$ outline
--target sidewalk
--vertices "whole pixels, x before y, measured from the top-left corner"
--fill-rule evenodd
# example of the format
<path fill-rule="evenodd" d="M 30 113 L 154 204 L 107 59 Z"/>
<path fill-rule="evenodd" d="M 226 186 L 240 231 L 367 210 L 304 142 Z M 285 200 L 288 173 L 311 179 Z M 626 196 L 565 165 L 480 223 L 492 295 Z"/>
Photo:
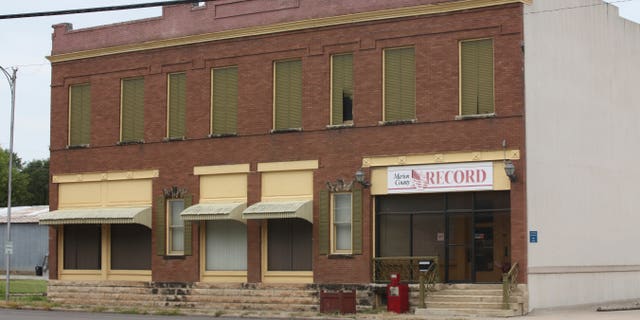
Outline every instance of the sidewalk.
<path fill-rule="evenodd" d="M 640 310 L 618 311 L 597 311 L 598 307 L 608 307 L 613 306 L 618 307 L 631 307 L 636 303 L 628 302 L 627 303 L 613 304 L 590 305 L 560 308 L 541 309 L 535 310 L 526 316 L 514 318 L 512 319 L 519 319 L 526 320 L 530 319 L 541 320 L 551 320 L 568 319 L 589 320 L 595 319 L 602 320 L 612 320 L 635 319 L 640 319 Z"/>

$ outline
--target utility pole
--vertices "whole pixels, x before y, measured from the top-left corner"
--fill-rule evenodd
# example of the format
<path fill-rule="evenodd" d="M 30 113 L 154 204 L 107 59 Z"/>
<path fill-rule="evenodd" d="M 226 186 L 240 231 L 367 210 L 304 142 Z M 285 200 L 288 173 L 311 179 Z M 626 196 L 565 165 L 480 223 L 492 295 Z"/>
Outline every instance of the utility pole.
<path fill-rule="evenodd" d="M 4 74 L 10 84 L 11 98 L 10 132 L 10 134 L 8 176 L 7 201 L 7 217 L 6 236 L 5 251 L 6 273 L 6 283 L 5 300 L 9 302 L 10 292 L 10 257 L 13 252 L 13 245 L 11 241 L 11 235 L 10 231 L 11 221 L 11 208 L 12 186 L 13 153 L 14 127 L 15 97 L 16 80 L 17 76 L 16 76 L 18 69 L 14 67 L 11 74 L 4 68 L 0 66 L 0 70 Z"/>

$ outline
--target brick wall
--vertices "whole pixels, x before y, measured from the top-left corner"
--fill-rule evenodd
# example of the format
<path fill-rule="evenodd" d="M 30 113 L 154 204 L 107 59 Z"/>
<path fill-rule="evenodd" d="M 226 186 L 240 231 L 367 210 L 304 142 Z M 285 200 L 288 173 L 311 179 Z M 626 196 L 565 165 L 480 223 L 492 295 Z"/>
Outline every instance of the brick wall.
<path fill-rule="evenodd" d="M 423 153 L 493 150 L 500 149 L 502 140 L 506 139 L 510 148 L 521 149 L 523 158 L 515 163 L 520 178 L 512 186 L 512 250 L 514 259 L 526 266 L 525 168 L 522 30 L 522 8 L 519 4 L 424 17 L 399 19 L 222 41 L 135 53 L 115 55 L 54 64 L 52 69 L 51 156 L 51 174 L 118 170 L 159 169 L 161 175 L 153 181 L 154 199 L 161 195 L 161 190 L 174 185 L 185 188 L 197 198 L 199 191 L 198 179 L 193 173 L 193 166 L 251 163 L 252 172 L 249 176 L 249 204 L 260 200 L 260 174 L 255 172 L 257 162 L 285 161 L 319 159 L 320 167 L 314 174 L 314 188 L 316 192 L 324 188 L 327 181 L 352 178 L 366 156 Z M 455 120 L 458 110 L 458 40 L 486 37 L 494 38 L 495 70 L 495 119 Z M 382 49 L 409 45 L 416 46 L 416 105 L 417 123 L 393 126 L 379 126 L 378 121 L 382 120 Z M 301 57 L 303 65 L 303 132 L 271 134 L 272 122 L 273 61 Z M 238 137 L 208 138 L 210 115 L 210 68 L 235 64 L 239 67 Z M 317 283 L 364 283 L 370 281 L 372 248 L 372 200 L 365 190 L 363 226 L 363 254 L 349 259 L 329 259 L 318 254 L 314 244 L 314 276 Z M 330 54 L 354 52 L 354 127 L 334 130 L 324 128 L 329 122 Z M 119 136 L 120 78 L 145 76 L 145 145 L 116 146 Z M 92 121 L 91 148 L 67 150 L 68 86 L 89 81 L 92 86 Z M 178 71 L 187 71 L 187 132 L 185 141 L 162 142 L 166 132 L 166 74 Z M 153 281 L 196 281 L 199 276 L 197 225 L 194 230 L 193 255 L 182 259 L 166 259 L 153 253 Z M 248 225 L 249 282 L 258 282 L 260 277 L 260 223 L 251 221 Z M 52 185 L 50 199 L 57 199 L 57 189 Z M 316 196 L 313 210 L 317 214 L 318 205 Z M 52 210 L 56 208 L 56 200 L 51 201 Z M 319 235 L 314 227 L 314 240 Z"/>

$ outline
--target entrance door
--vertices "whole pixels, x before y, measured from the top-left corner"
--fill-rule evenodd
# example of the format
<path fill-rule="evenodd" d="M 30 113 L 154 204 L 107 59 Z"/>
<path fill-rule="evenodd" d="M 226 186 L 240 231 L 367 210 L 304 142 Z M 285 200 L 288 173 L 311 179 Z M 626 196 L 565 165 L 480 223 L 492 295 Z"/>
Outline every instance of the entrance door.
<path fill-rule="evenodd" d="M 473 282 L 472 274 L 473 258 L 472 236 L 473 230 L 473 214 L 451 214 L 447 216 L 448 228 L 447 251 L 447 282 Z"/>

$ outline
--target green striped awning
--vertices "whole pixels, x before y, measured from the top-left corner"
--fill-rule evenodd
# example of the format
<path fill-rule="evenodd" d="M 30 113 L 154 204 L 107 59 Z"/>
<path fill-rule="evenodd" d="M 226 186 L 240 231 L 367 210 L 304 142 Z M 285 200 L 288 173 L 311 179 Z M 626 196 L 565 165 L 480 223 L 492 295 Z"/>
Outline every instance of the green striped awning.
<path fill-rule="evenodd" d="M 286 201 L 264 202 L 260 202 L 252 205 L 245 210 L 242 215 L 244 219 L 272 219 L 295 218 L 301 218 L 313 223 L 313 209 L 312 200 L 305 200 L 301 201 Z"/>
<path fill-rule="evenodd" d="M 201 203 L 189 207 L 183 211 L 182 211 L 180 215 L 183 220 L 188 221 L 222 220 L 236 220 L 241 222 L 245 222 L 242 217 L 242 213 L 246 208 L 246 203 Z"/>
<path fill-rule="evenodd" d="M 89 208 L 67 209 L 53 211 L 41 215 L 39 224 L 44 225 L 84 224 L 140 224 L 151 228 L 152 209 L 150 205 L 143 207 L 107 208 Z"/>

